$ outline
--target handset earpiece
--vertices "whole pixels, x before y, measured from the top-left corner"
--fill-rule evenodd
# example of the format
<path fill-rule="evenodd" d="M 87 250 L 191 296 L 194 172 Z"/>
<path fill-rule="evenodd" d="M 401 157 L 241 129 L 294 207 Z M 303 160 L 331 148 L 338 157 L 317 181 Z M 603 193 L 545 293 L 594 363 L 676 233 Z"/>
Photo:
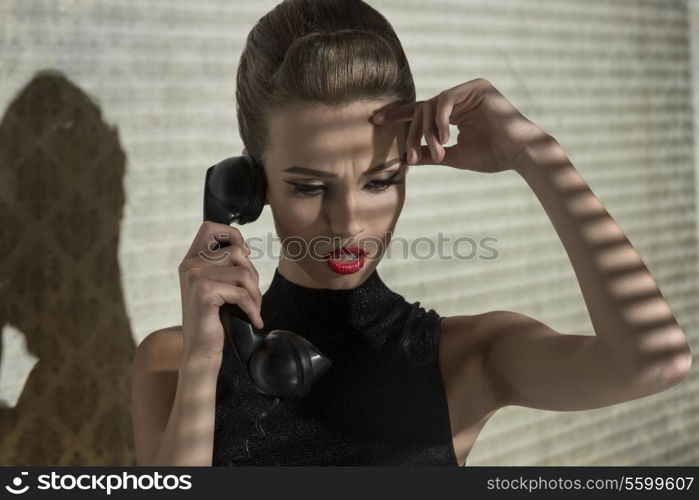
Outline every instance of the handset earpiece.
<path fill-rule="evenodd" d="M 331 367 L 331 361 L 306 339 L 289 330 L 273 330 L 266 335 L 256 330 L 251 324 L 246 314 L 235 304 L 226 303 L 220 309 L 220 316 L 223 327 L 236 355 L 259 393 L 270 396 L 296 400 L 306 396 L 314 383 Z M 256 220 L 262 211 L 267 187 L 264 172 L 261 165 L 249 155 L 226 158 L 207 170 L 204 191 L 204 220 L 230 225 L 231 221 L 243 224 Z"/>
<path fill-rule="evenodd" d="M 234 222 L 242 225 L 258 219 L 264 207 L 267 184 L 263 167 L 251 156 L 244 155 L 224 159 L 207 170 L 204 191 L 204 219 L 227 224 Z"/>

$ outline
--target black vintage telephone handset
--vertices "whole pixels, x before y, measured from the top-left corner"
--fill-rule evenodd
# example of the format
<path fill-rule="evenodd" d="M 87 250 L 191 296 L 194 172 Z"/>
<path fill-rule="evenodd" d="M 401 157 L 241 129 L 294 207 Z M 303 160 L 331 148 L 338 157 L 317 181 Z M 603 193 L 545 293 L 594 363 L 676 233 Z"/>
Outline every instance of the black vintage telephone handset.
<path fill-rule="evenodd" d="M 220 309 L 220 318 L 226 334 L 247 374 L 259 393 L 277 398 L 300 399 L 307 395 L 313 383 L 329 369 L 331 361 L 306 339 L 289 330 L 273 330 L 267 335 L 259 332 L 251 325 L 247 316 L 236 304 L 225 303 Z M 256 220 L 263 209 L 267 185 L 263 168 L 252 156 L 244 155 L 225 159 L 207 169 L 204 191 L 204 220 L 227 224 L 234 222 L 243 224 Z"/>
<path fill-rule="evenodd" d="M 233 457 L 229 465 L 234 461 L 251 459 L 249 444 L 250 439 L 259 436 L 265 437 L 269 446 L 268 437 L 262 426 L 262 421 L 277 405 L 281 398 L 298 400 L 307 395 L 312 385 L 331 367 L 331 361 L 306 339 L 289 330 L 273 330 L 266 335 L 258 331 L 251 325 L 247 316 L 238 305 L 227 303 L 220 308 L 219 315 L 227 338 L 249 379 L 259 393 L 275 398 L 270 406 L 258 414 L 254 421 L 256 432 L 247 436 L 245 440 L 245 455 Z M 251 155 L 228 157 L 207 169 L 204 190 L 204 220 L 226 224 L 233 222 L 245 224 L 258 218 L 264 206 L 267 185 L 263 168 Z"/>

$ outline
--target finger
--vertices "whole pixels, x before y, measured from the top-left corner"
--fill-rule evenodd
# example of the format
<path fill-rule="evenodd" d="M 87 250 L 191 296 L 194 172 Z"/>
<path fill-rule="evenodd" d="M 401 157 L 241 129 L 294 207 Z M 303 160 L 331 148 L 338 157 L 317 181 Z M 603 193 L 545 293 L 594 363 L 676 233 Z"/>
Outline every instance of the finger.
<path fill-rule="evenodd" d="M 191 278 L 189 286 L 190 292 L 199 305 L 206 307 L 220 308 L 226 303 L 236 304 L 243 310 L 248 317 L 250 323 L 263 328 L 263 322 L 261 317 L 260 308 L 246 287 L 233 284 L 229 282 L 212 279 L 207 276 L 205 272 L 209 272 L 215 268 L 204 269 L 198 268 L 191 271 L 197 275 Z"/>
<path fill-rule="evenodd" d="M 243 287 L 247 290 L 248 294 L 253 298 L 258 308 L 260 308 L 262 303 L 262 296 L 256 275 L 252 271 L 248 271 L 243 268 L 235 266 L 219 267 L 215 268 L 211 267 L 204 270 L 204 275 L 212 280 L 232 284 Z"/>
<path fill-rule="evenodd" d="M 425 165 L 443 165 L 458 168 L 468 169 L 468 167 L 462 165 L 464 161 L 459 162 L 456 150 L 456 146 L 444 147 L 442 148 L 444 152 L 443 157 L 438 161 L 433 160 L 430 155 L 430 150 L 428 146 L 421 146 L 422 159 L 418 164 Z"/>
<path fill-rule="evenodd" d="M 408 158 L 409 163 L 416 164 L 421 160 L 420 146 L 422 134 L 421 127 L 422 129 L 422 106 L 418 106 L 415 110 L 414 117 L 411 122 L 408 134 L 406 148 L 407 146 Z"/>
<path fill-rule="evenodd" d="M 212 288 L 221 299 L 221 301 L 238 305 L 248 317 L 250 323 L 259 329 L 264 328 L 264 323 L 258 306 L 248 292 L 246 288 L 230 284 L 217 281 L 212 281 L 216 284 Z"/>
<path fill-rule="evenodd" d="M 180 269 L 188 269 L 192 267 L 221 266 L 226 266 L 232 263 L 243 266 L 248 266 L 252 265 L 249 259 L 251 251 L 247 246 L 242 246 L 236 244 L 219 248 L 215 250 L 210 250 L 206 247 L 200 250 L 198 254 L 184 260 L 180 266 Z"/>
<path fill-rule="evenodd" d="M 415 101 L 415 102 L 399 104 L 390 104 L 383 109 L 380 109 L 371 116 L 371 121 L 376 124 L 384 125 L 400 121 L 406 121 L 411 120 L 414 114 L 415 108 L 419 106 L 423 101 Z"/>
<path fill-rule="evenodd" d="M 423 121 L 422 127 L 425 140 L 429 150 L 429 155 L 434 163 L 438 163 L 441 161 L 442 149 L 437 136 L 437 131 L 435 123 L 435 101 L 431 99 L 425 102 L 422 113 Z"/>
<path fill-rule="evenodd" d="M 223 257 L 213 262 L 214 266 L 223 267 L 240 267 L 248 269 L 258 284 L 259 284 L 259 274 L 256 268 L 250 260 L 249 257 L 250 251 L 246 246 L 245 249 L 236 246 L 232 246 L 219 250 L 219 252 L 224 252 Z"/>
<path fill-rule="evenodd" d="M 198 254 L 191 258 L 191 264 L 197 266 L 205 266 L 205 263 L 224 266 L 229 265 L 232 263 L 243 266 L 251 266 L 252 264 L 249 259 L 251 251 L 247 246 L 240 246 L 236 244 L 229 246 L 220 248 L 213 251 L 206 249 L 201 250 Z"/>
<path fill-rule="evenodd" d="M 450 133 L 450 117 L 454 104 L 454 98 L 452 94 L 448 92 L 441 92 L 438 97 L 436 106 L 435 119 L 439 132 L 440 144 L 444 144 L 449 141 Z"/>
<path fill-rule="evenodd" d="M 202 250 L 214 251 L 221 247 L 229 246 L 234 243 L 245 246 L 242 235 L 238 229 L 226 224 L 217 223 L 210 221 L 204 221 L 201 225 L 185 257 L 185 259 L 198 254 Z"/>

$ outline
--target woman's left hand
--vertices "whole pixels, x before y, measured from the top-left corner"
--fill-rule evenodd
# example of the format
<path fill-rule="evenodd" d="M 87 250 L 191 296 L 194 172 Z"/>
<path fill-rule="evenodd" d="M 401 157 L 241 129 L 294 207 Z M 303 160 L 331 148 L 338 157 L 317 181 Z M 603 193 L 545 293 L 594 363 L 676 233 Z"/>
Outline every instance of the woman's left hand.
<path fill-rule="evenodd" d="M 512 169 L 519 154 L 531 144 L 552 137 L 537 125 L 523 116 L 489 81 L 483 78 L 477 78 L 441 92 L 429 100 L 405 104 L 389 104 L 372 115 L 372 123 L 382 125 L 402 121 L 411 121 L 406 141 L 406 148 L 409 163 L 448 165 L 455 168 L 487 173 L 493 173 Z M 449 124 L 457 125 L 459 131 L 456 144 L 445 148 L 441 146 L 449 140 Z M 411 159 L 411 149 L 417 153 L 417 160 Z M 384 118 L 377 118 L 377 112 L 385 112 Z M 428 146 L 420 145 L 423 135 Z"/>

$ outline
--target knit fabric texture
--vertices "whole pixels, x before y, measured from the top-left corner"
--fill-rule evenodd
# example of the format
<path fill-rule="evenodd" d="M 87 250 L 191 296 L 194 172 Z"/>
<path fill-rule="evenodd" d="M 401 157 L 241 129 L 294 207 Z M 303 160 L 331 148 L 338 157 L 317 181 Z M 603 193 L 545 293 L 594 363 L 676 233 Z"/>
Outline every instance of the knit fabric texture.
<path fill-rule="evenodd" d="M 309 394 L 299 401 L 282 399 L 274 406 L 275 398 L 258 393 L 235 354 L 231 343 L 226 341 L 217 383 L 213 455 L 213 466 L 240 465 L 354 465 L 458 465 L 452 442 L 446 395 L 438 364 L 438 351 L 441 317 L 432 309 L 426 311 L 418 302 L 410 303 L 386 286 L 375 269 L 361 285 L 351 289 L 308 288 L 289 281 L 276 268 L 271 285 L 263 295 L 261 313 L 265 326 L 261 331 L 267 333 L 275 329 L 291 330 L 307 339 L 332 362 L 331 368 L 312 386 Z"/>

